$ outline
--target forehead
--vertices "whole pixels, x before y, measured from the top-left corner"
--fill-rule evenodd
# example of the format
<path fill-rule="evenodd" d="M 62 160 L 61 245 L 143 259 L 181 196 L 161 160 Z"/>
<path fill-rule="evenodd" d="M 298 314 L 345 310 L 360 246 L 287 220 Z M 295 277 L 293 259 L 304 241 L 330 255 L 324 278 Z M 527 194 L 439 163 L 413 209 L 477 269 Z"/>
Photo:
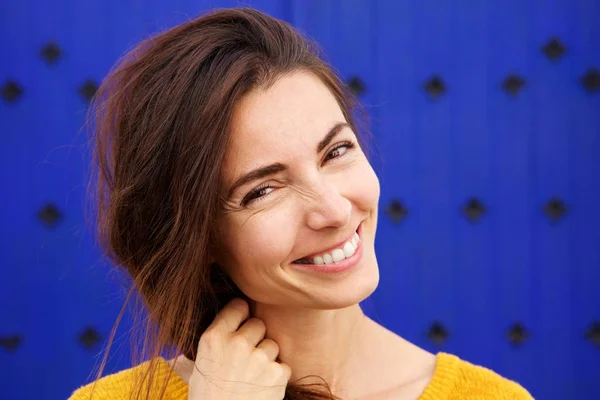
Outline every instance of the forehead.
<path fill-rule="evenodd" d="M 239 173 L 274 162 L 291 162 L 289 158 L 304 151 L 309 150 L 314 154 L 316 144 L 335 123 L 345 121 L 344 116 L 335 98 L 324 84 L 315 76 L 307 72 L 298 72 L 278 78 L 268 89 L 256 89 L 241 99 L 234 109 L 231 137 L 225 160 L 224 170 L 226 181 L 233 179 Z"/>

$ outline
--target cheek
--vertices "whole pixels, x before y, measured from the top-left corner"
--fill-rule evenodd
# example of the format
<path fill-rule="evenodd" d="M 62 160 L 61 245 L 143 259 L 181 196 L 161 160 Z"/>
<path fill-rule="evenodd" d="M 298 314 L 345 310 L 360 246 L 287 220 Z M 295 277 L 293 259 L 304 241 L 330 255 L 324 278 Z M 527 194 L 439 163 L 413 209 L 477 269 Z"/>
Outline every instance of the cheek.
<path fill-rule="evenodd" d="M 259 215 L 241 225 L 236 225 L 235 236 L 226 247 L 228 255 L 223 261 L 223 266 L 233 281 L 244 294 L 256 301 L 269 302 L 263 297 L 272 295 L 274 290 L 285 285 L 285 279 L 281 276 L 282 271 L 279 265 L 289 257 L 289 251 L 293 246 L 294 239 L 293 230 L 289 226 L 292 216 L 282 210 L 274 213 Z"/>
<path fill-rule="evenodd" d="M 234 230 L 236 236 L 230 239 L 226 249 L 231 256 L 228 261 L 231 265 L 231 274 L 252 279 L 266 275 L 289 256 L 289 250 L 293 248 L 295 237 L 290 226 L 293 216 L 284 209 L 279 209 L 275 212 L 268 212 L 251 217 L 242 224 L 236 224 Z"/>

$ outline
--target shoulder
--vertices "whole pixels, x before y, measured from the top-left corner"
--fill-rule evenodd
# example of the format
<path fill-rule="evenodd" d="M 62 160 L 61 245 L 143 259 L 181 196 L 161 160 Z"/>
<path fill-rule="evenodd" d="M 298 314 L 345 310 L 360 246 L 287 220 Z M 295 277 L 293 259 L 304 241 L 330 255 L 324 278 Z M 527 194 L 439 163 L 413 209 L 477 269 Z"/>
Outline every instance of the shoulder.
<path fill-rule="evenodd" d="M 500 400 L 532 400 L 533 398 L 528 391 L 515 381 L 510 380 L 487 368 L 465 361 L 454 355 L 446 353 L 438 353 L 436 357 L 437 362 L 432 380 L 420 399 L 425 400 L 435 400 L 448 398 L 457 399 L 463 399 L 480 398 Z"/>
<path fill-rule="evenodd" d="M 149 393 L 155 394 L 160 393 L 168 380 L 165 391 L 164 399 L 170 399 L 175 400 L 182 399 L 186 399 L 188 390 L 187 386 L 183 380 L 173 372 L 168 363 L 163 358 L 158 358 L 152 362 L 148 361 L 137 366 L 114 373 L 103 377 L 95 381 L 82 386 L 75 390 L 69 398 L 69 400 L 128 400 L 136 383 L 143 379 L 146 379 L 149 374 L 153 375 L 151 386 L 154 388 Z"/>

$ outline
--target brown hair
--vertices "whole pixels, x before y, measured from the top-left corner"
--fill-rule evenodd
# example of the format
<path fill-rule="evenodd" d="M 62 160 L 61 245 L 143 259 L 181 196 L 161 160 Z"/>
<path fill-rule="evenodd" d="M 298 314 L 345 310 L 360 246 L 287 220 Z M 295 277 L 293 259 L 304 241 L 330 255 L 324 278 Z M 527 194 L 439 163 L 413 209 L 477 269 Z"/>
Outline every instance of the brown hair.
<path fill-rule="evenodd" d="M 130 281 L 126 300 L 113 329 L 96 380 L 102 375 L 115 334 L 126 307 L 133 296 L 140 307 L 134 314 L 134 328 L 141 324 L 136 320 L 144 314 L 141 343 L 132 342 L 134 365 L 148 358 L 151 366 L 142 379 L 145 383 L 132 393 L 132 398 L 148 398 L 153 382 L 157 358 L 183 354 L 193 361 L 201 335 L 227 301 L 237 296 L 245 297 L 216 263 L 210 263 L 209 254 L 216 244 L 215 219 L 220 211 L 221 167 L 227 147 L 232 112 L 238 100 L 255 87 L 266 88 L 282 75 L 301 70 L 313 72 L 329 89 L 358 136 L 357 122 L 364 121 L 361 109 L 348 89 L 321 57 L 316 45 L 302 36 L 288 24 L 253 9 L 236 8 L 215 11 L 177 26 L 143 41 L 116 63 L 94 97 L 89 116 L 93 142 L 92 212 L 100 245 L 109 258 Z M 325 390 L 290 382 L 284 399 L 335 399 L 325 382 Z"/>

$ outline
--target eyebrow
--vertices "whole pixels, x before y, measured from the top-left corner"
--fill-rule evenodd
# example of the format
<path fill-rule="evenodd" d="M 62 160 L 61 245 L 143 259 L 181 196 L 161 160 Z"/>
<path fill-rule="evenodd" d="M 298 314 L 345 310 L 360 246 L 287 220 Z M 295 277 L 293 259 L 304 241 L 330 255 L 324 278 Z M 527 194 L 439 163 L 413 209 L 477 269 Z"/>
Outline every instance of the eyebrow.
<path fill-rule="evenodd" d="M 228 192 L 227 198 L 231 198 L 238 188 L 249 183 L 286 170 L 288 167 L 284 164 L 278 162 L 255 169 L 237 179 L 231 187 Z M 316 152 L 317 154 L 321 153 L 344 128 L 351 126 L 346 122 L 341 122 L 334 125 L 325 136 L 318 144 L 316 148 Z"/>

